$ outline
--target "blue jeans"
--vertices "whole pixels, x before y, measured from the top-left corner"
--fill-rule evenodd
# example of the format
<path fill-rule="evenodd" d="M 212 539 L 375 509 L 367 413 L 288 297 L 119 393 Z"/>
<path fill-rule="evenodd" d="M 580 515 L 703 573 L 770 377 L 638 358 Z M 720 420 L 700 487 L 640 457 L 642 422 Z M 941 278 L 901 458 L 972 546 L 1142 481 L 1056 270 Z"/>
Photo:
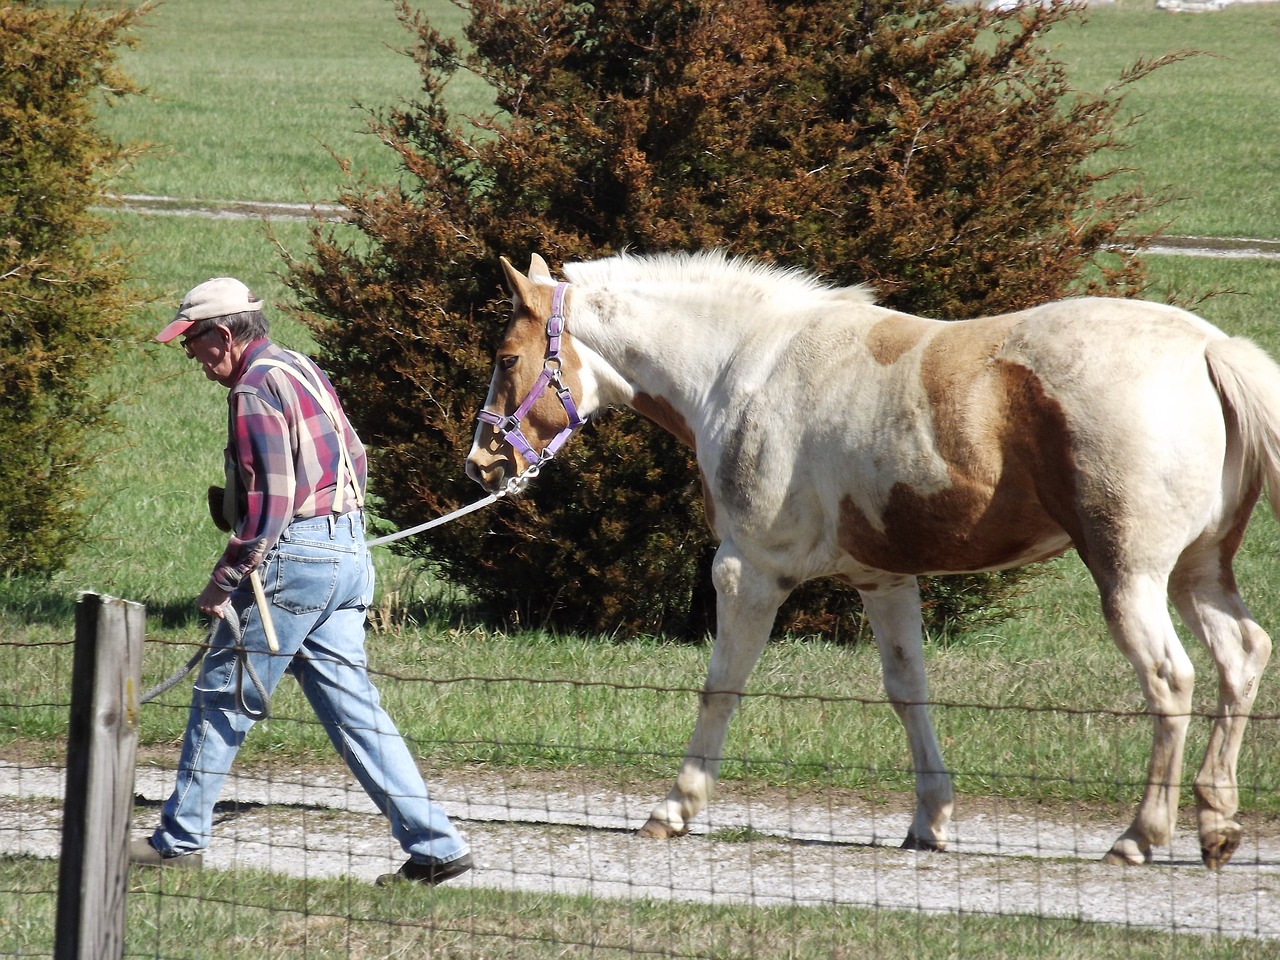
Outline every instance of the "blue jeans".
<path fill-rule="evenodd" d="M 432 802 L 419 770 L 398 729 L 380 705 L 379 695 L 367 672 L 364 620 L 373 594 L 373 570 L 365 543 L 362 515 L 353 513 L 337 518 L 320 517 L 292 522 L 260 569 L 279 645 L 278 653 L 270 653 L 248 579 L 230 598 L 243 626 L 243 642 L 250 662 L 270 697 L 286 671 L 295 677 L 336 749 L 381 812 L 390 820 L 392 834 L 413 861 L 447 863 L 470 851 L 440 806 Z M 236 669 L 235 638 L 225 621 L 216 632 L 195 685 L 173 793 L 163 806 L 160 825 L 150 843 L 165 856 L 189 853 L 209 846 L 213 809 L 236 753 L 254 721 L 240 706 L 241 696 L 249 712 L 260 713 L 264 705 L 249 677 Z"/>

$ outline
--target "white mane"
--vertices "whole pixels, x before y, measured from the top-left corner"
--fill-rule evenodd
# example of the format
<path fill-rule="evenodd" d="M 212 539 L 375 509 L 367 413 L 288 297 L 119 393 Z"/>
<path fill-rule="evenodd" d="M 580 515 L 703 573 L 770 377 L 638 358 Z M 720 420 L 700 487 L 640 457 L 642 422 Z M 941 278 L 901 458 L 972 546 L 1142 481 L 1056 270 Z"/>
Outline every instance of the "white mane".
<path fill-rule="evenodd" d="M 719 288 L 722 296 L 732 293 L 735 297 L 762 302 L 776 301 L 789 308 L 834 300 L 872 305 L 876 300 L 874 291 L 866 285 L 836 287 L 799 268 L 786 268 L 742 257 L 730 257 L 719 249 L 705 252 L 638 255 L 626 253 L 603 259 L 565 264 L 563 270 L 569 281 L 587 286 L 598 285 L 614 287 L 659 284 L 703 288 Z"/>

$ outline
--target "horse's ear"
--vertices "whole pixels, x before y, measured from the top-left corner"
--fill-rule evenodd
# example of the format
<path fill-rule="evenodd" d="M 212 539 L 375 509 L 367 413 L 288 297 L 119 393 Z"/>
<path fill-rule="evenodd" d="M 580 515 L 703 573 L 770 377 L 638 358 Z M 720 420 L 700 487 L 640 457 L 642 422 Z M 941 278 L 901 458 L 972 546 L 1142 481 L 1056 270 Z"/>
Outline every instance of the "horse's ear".
<path fill-rule="evenodd" d="M 533 253 L 530 260 L 529 275 L 529 279 L 539 282 L 549 283 L 554 283 L 554 279 L 546 262 L 539 254 Z"/>
<path fill-rule="evenodd" d="M 500 260 L 503 269 L 508 290 L 513 300 L 514 306 L 518 309 L 523 305 L 530 302 L 533 284 L 529 279 L 518 271 L 504 255 Z"/>

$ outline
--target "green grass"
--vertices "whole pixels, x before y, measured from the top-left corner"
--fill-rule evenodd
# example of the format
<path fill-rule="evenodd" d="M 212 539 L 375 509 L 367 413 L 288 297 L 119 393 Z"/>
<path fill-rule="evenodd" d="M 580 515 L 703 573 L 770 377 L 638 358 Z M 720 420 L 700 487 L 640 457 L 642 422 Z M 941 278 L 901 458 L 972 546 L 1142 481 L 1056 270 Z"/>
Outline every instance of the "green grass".
<path fill-rule="evenodd" d="M 403 53 L 413 38 L 395 19 L 391 0 L 350 0 L 341 4 L 307 4 L 301 16 L 294 4 L 282 2 L 167 0 L 142 21 L 139 49 L 123 53 L 122 65 L 149 90 L 150 97 L 131 99 L 105 115 L 106 129 L 118 137 L 153 141 L 158 148 L 135 168 L 121 188 L 128 192 L 189 198 L 293 201 L 334 199 L 343 181 L 329 149 L 380 181 L 395 177 L 394 155 L 365 132 L 368 107 L 381 112 L 413 97 L 418 90 L 415 64 Z M 1142 117 L 1132 134 L 1133 149 L 1120 158 L 1150 190 L 1180 198 L 1162 211 L 1175 234 L 1280 238 L 1280 155 L 1273 132 L 1280 127 L 1280 76 L 1274 51 L 1280 47 L 1280 10 L 1273 4 L 1242 4 L 1210 16 L 1178 16 L 1156 11 L 1151 0 L 1126 0 L 1090 10 L 1086 24 L 1059 27 L 1050 39 L 1080 89 L 1100 92 L 1135 61 L 1189 49 L 1209 54 L 1166 68 L 1127 90 L 1125 115 Z M 454 110 L 467 113 L 490 109 L 482 82 L 463 73 L 448 90 Z M 447 0 L 421 2 L 431 23 L 450 35 L 459 35 L 464 14 Z"/>
<path fill-rule="evenodd" d="M 68 571 L 46 581 L 0 580 L 0 750 L 58 761 L 66 725 L 72 609 L 77 591 L 91 590 L 144 601 L 149 614 L 144 682 L 155 683 L 184 661 L 202 633 L 192 604 L 223 541 L 205 517 L 204 488 L 219 480 L 225 396 L 176 351 L 150 342 L 187 287 L 209 276 L 234 273 L 273 303 L 274 335 L 287 346 L 308 349 L 311 338 L 285 311 L 281 251 L 305 257 L 305 227 L 289 221 L 261 222 L 114 214 L 120 233 L 135 245 L 144 306 L 118 366 L 104 374 L 124 395 L 116 412 L 124 427 L 93 476 L 92 537 Z M 1251 956 L 1254 947 L 1056 923 L 820 910 L 745 911 L 660 907 L 467 891 L 377 896 L 356 885 L 237 874 L 229 897 L 226 875 L 142 884 L 132 895 L 131 950 L 162 956 L 188 956 L 192 943 L 226 943 L 226 955 L 368 956 L 421 952 L 498 955 L 559 954 L 567 944 L 597 944 L 604 955 L 669 938 L 677 955 L 1081 956 Z M 155 96 L 113 110 L 105 122 L 120 136 L 153 138 L 164 145 L 134 170 L 126 190 L 198 199 L 300 200 L 335 196 L 343 180 L 322 142 L 379 176 L 394 175 L 388 152 L 362 133 L 357 101 L 383 108 L 414 92 L 413 65 L 387 48 L 407 41 L 385 0 L 345 3 L 167 0 L 142 29 L 143 45 L 124 62 Z M 672 777 L 693 723 L 708 648 L 656 640 L 504 634 L 465 622 L 465 607 L 450 603 L 448 589 L 384 549 L 376 552 L 382 604 L 398 616 L 394 629 L 371 636 L 370 653 L 390 710 L 429 764 L 621 770 L 634 779 Z M 1105 637 L 1094 593 L 1077 559 L 1055 560 L 1020 617 L 928 652 L 933 696 L 940 733 L 961 794 L 1085 800 L 1122 807 L 1136 799 L 1150 741 L 1131 669 Z M 1128 6 L 1095 10 L 1088 25 L 1055 36 L 1084 86 L 1099 86 L 1135 57 L 1190 46 L 1227 52 L 1232 60 L 1201 59 L 1160 72 L 1137 88 L 1129 103 L 1146 113 L 1126 161 L 1189 198 L 1175 205 L 1172 232 L 1280 237 L 1280 196 L 1273 144 L 1280 93 L 1274 65 L 1280 4 L 1176 18 Z M 731 783 L 898 790 L 909 786 L 905 738 L 881 696 L 878 659 L 868 646 L 841 647 L 813 639 L 776 641 L 765 653 L 729 742 L 725 776 Z M 1159 257 L 1152 261 L 1157 284 L 1180 291 L 1232 290 L 1202 306 L 1205 317 L 1280 354 L 1280 263 Z M 55 872 L 47 862 L 0 861 L 0 954 L 48 953 Z M 284 685 L 270 724 L 253 732 L 241 755 L 243 764 L 335 764 L 331 749 L 294 685 Z M 1274 756 L 1280 685 L 1265 681 L 1241 761 L 1246 810 L 1280 815 L 1280 768 Z M 1271 517 L 1259 516 L 1242 551 L 1238 580 L 1262 623 L 1280 631 L 1280 533 Z M 141 742 L 174 752 L 185 718 L 185 685 L 142 712 Z M 1201 680 L 1196 708 L 1207 709 L 1215 687 L 1205 655 L 1192 645 Z M 532 939 L 518 942 L 483 918 L 517 915 Z M 426 5 L 441 24 L 457 29 L 457 8 L 439 0 Z M 1192 725 L 1188 771 L 1203 745 L 1206 723 Z M 484 104 L 476 84 L 455 92 L 474 109 Z M 245 907 L 210 908 L 229 898 Z"/>
<path fill-rule="evenodd" d="M 1196 49 L 1207 54 L 1167 67 L 1129 88 L 1125 98 L 1126 116 L 1141 117 L 1130 138 L 1134 148 L 1118 160 L 1136 171 L 1116 184 L 1136 179 L 1150 192 L 1178 198 L 1159 213 L 1170 220 L 1170 234 L 1280 239 L 1280 154 L 1274 132 L 1280 128 L 1280 76 L 1276 53 L 1280 46 L 1280 11 L 1275 4 L 1241 4 L 1208 16 L 1172 15 L 1154 10 L 1151 2 L 1095 7 L 1083 26 L 1063 26 L 1051 38 L 1079 88 L 1101 92 L 1138 58 L 1152 60 L 1169 53 Z"/>
<path fill-rule="evenodd" d="M 1258 960 L 1272 955 L 1273 945 L 1205 936 L 1175 935 L 1046 919 L 878 911 L 833 907 L 737 908 L 475 890 L 403 888 L 384 890 L 342 880 L 297 880 L 256 870 L 131 877 L 125 955 L 181 959 L 207 957 L 215 944 L 218 960 L 287 960 L 301 955 L 314 960 L 386 957 L 485 958 L 635 957 L 766 958 L 910 957 L 920 959 L 1037 957 L 1041 960 L 1164 960 L 1176 956 L 1203 960 Z M 0 955 L 49 956 L 52 952 L 57 865 L 32 859 L 0 859 Z M 212 906 L 231 901 L 234 910 Z"/>
<path fill-rule="evenodd" d="M 131 99 L 104 114 L 104 128 L 115 137 L 156 145 L 120 185 L 120 192 L 205 200 L 324 201 L 335 199 L 344 180 L 334 156 L 350 162 L 352 171 L 383 183 L 396 175 L 395 155 L 367 132 L 370 110 L 381 115 L 413 98 L 419 91 L 417 66 L 407 54 L 416 39 L 397 19 L 392 0 L 344 0 L 340 3 L 166 0 L 140 21 L 138 48 L 122 51 L 121 66 L 148 91 L 146 97 Z M 451 36 L 459 36 L 465 13 L 447 0 L 430 0 L 420 5 L 434 27 Z M 484 83 L 462 73 L 448 88 L 457 109 L 473 110 L 485 107 Z"/>
<path fill-rule="evenodd" d="M 377 176 L 393 172 L 389 156 L 365 130 L 365 113 L 359 106 L 386 107 L 413 92 L 417 69 L 410 58 L 395 52 L 408 47 L 411 36 L 397 22 L 390 0 L 346 0 L 342 3 L 222 2 L 167 0 L 142 19 L 139 48 L 123 53 L 120 65 L 149 92 L 110 111 L 104 119 L 111 134 L 157 144 L 152 156 L 137 167 L 123 187 L 127 192 L 188 198 L 273 200 L 332 199 L 338 181 L 330 150 Z M 440 14 L 447 17 L 453 8 L 441 4 Z"/>

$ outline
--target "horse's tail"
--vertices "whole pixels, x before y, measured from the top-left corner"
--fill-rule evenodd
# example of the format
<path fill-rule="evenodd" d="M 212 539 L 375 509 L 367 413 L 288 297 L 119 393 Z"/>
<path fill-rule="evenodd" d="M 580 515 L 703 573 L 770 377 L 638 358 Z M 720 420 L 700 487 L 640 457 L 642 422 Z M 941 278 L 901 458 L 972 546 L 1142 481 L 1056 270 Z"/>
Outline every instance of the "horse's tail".
<path fill-rule="evenodd" d="M 1270 356 L 1250 341 L 1238 338 L 1211 339 L 1206 346 L 1206 358 L 1211 378 L 1224 405 L 1232 416 L 1244 450 L 1246 478 L 1259 477 L 1265 481 L 1272 512 L 1280 518 L 1280 368 Z"/>

